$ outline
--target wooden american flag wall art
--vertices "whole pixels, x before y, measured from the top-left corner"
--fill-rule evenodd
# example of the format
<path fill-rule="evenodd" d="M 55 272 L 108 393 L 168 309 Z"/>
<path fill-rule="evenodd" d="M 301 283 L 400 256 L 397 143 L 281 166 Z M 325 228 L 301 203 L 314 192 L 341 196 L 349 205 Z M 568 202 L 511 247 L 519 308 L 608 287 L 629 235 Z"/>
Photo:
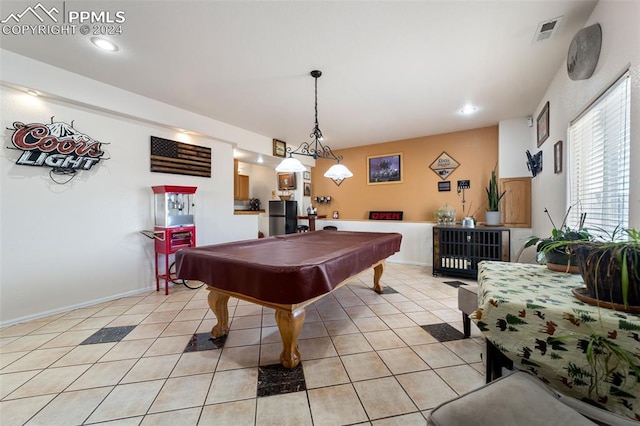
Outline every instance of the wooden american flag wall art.
<path fill-rule="evenodd" d="M 158 137 L 151 136 L 150 149 L 150 171 L 153 172 L 177 174 L 207 177 L 211 177 L 211 148 L 187 144 Z"/>

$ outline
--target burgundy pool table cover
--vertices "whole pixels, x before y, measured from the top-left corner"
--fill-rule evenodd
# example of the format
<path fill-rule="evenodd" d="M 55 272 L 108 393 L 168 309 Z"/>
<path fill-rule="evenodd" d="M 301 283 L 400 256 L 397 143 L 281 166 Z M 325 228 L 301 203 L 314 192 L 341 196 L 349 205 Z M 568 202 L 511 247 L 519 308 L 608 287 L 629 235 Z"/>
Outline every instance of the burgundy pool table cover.
<path fill-rule="evenodd" d="M 387 233 L 328 231 L 319 231 L 183 249 L 176 253 L 177 276 L 182 279 L 199 280 L 216 288 L 245 295 L 261 301 L 279 304 L 297 304 L 327 293 L 344 280 L 359 273 L 399 251 L 402 237 L 400 233 Z"/>

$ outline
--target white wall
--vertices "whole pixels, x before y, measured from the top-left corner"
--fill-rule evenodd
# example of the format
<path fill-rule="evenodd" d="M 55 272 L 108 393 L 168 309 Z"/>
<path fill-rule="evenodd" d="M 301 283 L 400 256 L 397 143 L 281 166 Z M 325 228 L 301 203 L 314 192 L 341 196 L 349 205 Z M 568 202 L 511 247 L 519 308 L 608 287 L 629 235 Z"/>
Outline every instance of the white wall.
<path fill-rule="evenodd" d="M 265 210 L 265 213 L 261 213 L 258 218 L 258 228 L 265 236 L 269 236 L 269 222 L 268 217 L 269 201 L 272 199 L 279 199 L 276 197 L 272 197 L 272 193 L 276 191 L 277 185 L 276 181 L 274 177 L 276 173 L 273 167 L 253 165 L 252 170 L 252 175 L 253 177 L 251 183 L 253 197 L 260 199 L 261 203 L 261 208 Z"/>
<path fill-rule="evenodd" d="M 566 210 L 567 190 L 566 192 L 567 179 L 566 166 L 561 174 L 553 174 L 553 145 L 559 140 L 567 141 L 568 124 L 620 75 L 624 69 L 631 65 L 631 173 L 630 226 L 640 228 L 640 168 L 636 166 L 640 163 L 640 1 L 599 1 L 585 27 L 599 22 L 602 29 L 602 47 L 598 63 L 594 73 L 590 79 L 578 81 L 569 80 L 566 69 L 566 62 L 563 62 L 536 110 L 532 114 L 535 118 L 548 100 L 550 104 L 550 136 L 542 146 L 544 167 L 543 173 L 532 181 L 532 220 L 535 235 L 548 235 L 551 229 L 551 225 L 543 210 L 548 208 L 554 219 L 561 220 Z M 537 152 L 535 131 L 529 145 L 531 152 Z"/>
<path fill-rule="evenodd" d="M 138 233 L 153 226 L 152 186 L 167 184 L 197 186 L 195 212 L 198 245 L 254 238 L 257 234 L 256 216 L 234 216 L 233 211 L 233 145 L 216 139 L 217 134 L 247 140 L 260 139 L 255 135 L 170 106 L 104 85 L 0 49 L 3 85 L 0 89 L 2 147 L 0 154 L 0 324 L 4 325 L 146 290 L 156 286 L 153 271 L 153 241 Z M 13 121 L 48 123 L 53 115 L 58 122 L 74 123 L 75 128 L 108 145 L 104 147 L 110 158 L 89 170 L 81 172 L 67 185 L 57 185 L 50 180 L 47 168 L 14 165 L 21 151 L 9 149 Z M 151 135 L 207 146 L 212 148 L 212 178 L 206 178 L 149 172 L 149 147 Z M 158 123 L 170 116 L 174 126 L 185 128 L 197 127 L 204 136 L 190 138 Z M 14 87 L 31 87 L 46 94 L 58 93 L 65 94 L 64 98 L 46 96 L 35 98 Z M 265 146 L 271 147 L 271 139 L 264 138 Z"/>
<path fill-rule="evenodd" d="M 503 120 L 499 122 L 499 178 L 532 176 L 526 165 L 526 150 L 529 149 L 533 155 L 536 151 L 531 151 L 530 144 L 533 132 L 533 127 L 529 127 L 527 117 L 517 118 L 518 119 Z"/>
<path fill-rule="evenodd" d="M 505 120 L 499 121 L 499 174 L 500 178 L 532 176 L 526 165 L 526 150 L 529 149 L 533 155 L 537 151 L 531 151 L 530 144 L 531 139 L 534 132 L 533 127 L 529 127 L 528 120 L 528 116 L 514 119 Z M 526 263 L 535 263 L 535 252 L 531 250 L 520 253 L 528 237 L 533 235 L 531 228 L 511 228 L 511 260 Z"/>
<path fill-rule="evenodd" d="M 382 232 L 396 232 L 401 233 L 403 237 L 400 251 L 387 259 L 391 262 L 419 265 L 432 265 L 433 257 L 433 240 L 432 236 L 434 223 L 425 222 L 371 221 L 339 220 L 319 219 L 316 222 L 316 229 L 319 230 L 328 225 L 336 226 L 341 231 Z"/>

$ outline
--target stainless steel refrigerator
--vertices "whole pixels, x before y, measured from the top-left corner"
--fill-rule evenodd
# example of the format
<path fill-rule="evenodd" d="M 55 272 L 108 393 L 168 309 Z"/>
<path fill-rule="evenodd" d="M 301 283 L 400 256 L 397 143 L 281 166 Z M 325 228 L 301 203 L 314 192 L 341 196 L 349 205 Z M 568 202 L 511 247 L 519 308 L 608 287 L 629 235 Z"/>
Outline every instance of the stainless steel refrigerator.
<path fill-rule="evenodd" d="M 270 236 L 295 233 L 297 225 L 297 201 L 269 201 L 269 230 Z"/>

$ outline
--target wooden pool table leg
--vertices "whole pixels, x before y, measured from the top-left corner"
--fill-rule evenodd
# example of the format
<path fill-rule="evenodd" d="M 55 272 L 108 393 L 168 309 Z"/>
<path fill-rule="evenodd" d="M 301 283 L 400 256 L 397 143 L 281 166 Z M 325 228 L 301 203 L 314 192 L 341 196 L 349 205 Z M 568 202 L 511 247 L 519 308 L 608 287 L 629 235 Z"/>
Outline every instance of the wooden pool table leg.
<path fill-rule="evenodd" d="M 384 267 L 384 261 L 374 267 L 374 291 L 378 293 L 382 293 L 383 291 L 383 287 L 380 283 L 380 279 L 383 273 Z"/>
<path fill-rule="evenodd" d="M 298 338 L 302 328 L 306 314 L 305 308 L 301 308 L 292 312 L 280 309 L 276 309 L 275 315 L 275 319 L 278 326 L 283 343 L 283 350 L 280 356 L 281 364 L 286 368 L 293 369 L 300 363 L 301 357 L 298 348 Z"/>
<path fill-rule="evenodd" d="M 216 338 L 228 334 L 229 328 L 228 301 L 230 296 L 219 293 L 213 287 L 207 287 L 208 292 L 209 290 L 208 301 L 210 307 L 217 319 L 217 324 L 212 329 L 211 333 Z"/>

